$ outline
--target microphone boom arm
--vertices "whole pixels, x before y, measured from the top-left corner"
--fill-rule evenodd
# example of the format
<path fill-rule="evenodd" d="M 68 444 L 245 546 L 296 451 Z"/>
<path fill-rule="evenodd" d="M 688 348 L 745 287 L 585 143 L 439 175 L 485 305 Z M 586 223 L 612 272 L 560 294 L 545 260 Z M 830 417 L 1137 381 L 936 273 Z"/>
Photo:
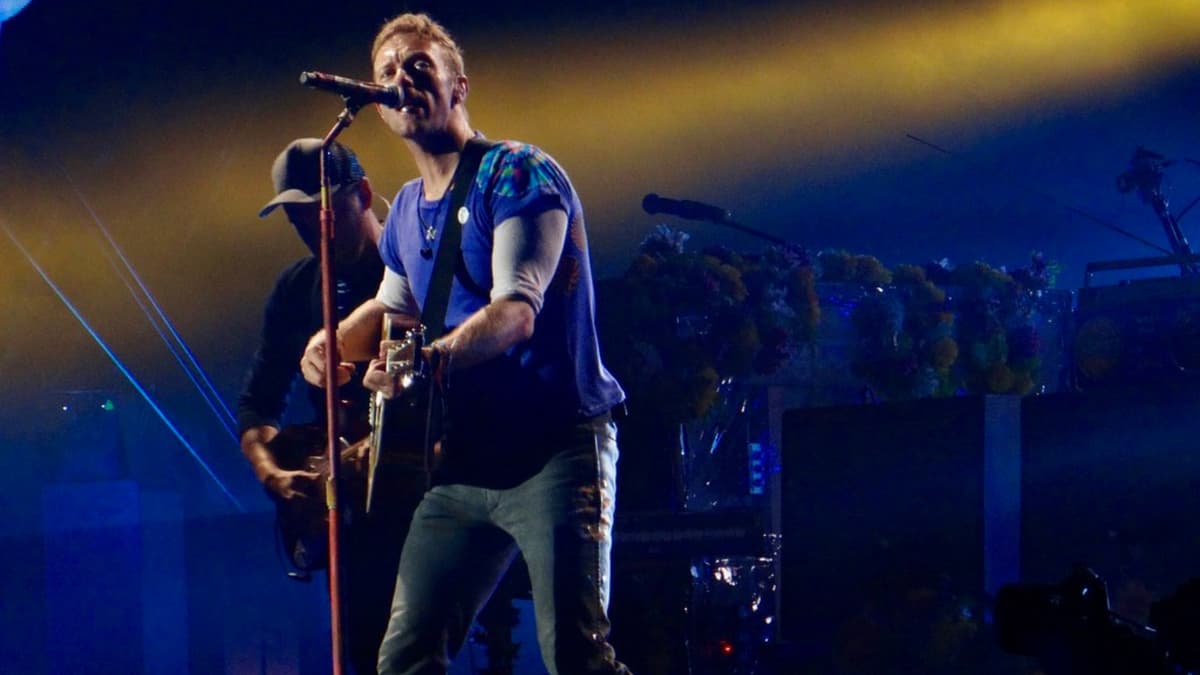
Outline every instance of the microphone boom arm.
<path fill-rule="evenodd" d="M 642 205 L 644 210 L 651 215 L 663 213 L 686 219 L 715 223 L 750 235 L 796 252 L 805 252 L 801 246 L 770 233 L 740 223 L 733 218 L 731 211 L 704 203 L 687 200 L 678 200 L 663 198 L 653 192 L 643 198 Z"/>

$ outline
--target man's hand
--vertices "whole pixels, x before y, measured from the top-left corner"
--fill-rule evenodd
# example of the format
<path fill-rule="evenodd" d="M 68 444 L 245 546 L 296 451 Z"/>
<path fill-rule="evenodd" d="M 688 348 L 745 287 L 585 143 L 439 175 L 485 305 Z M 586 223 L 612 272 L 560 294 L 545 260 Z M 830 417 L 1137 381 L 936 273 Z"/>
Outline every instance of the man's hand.
<path fill-rule="evenodd" d="M 278 435 L 279 430 L 272 426 L 260 425 L 249 427 L 244 430 L 240 440 L 242 452 L 250 463 L 256 477 L 272 494 L 286 501 L 301 501 L 309 498 L 320 478 L 320 474 L 310 471 L 301 471 L 286 470 L 279 467 L 276 458 L 267 445 Z"/>
<path fill-rule="evenodd" d="M 317 496 L 320 485 L 320 474 L 311 471 L 274 469 L 266 474 L 263 482 L 266 488 L 283 500 L 289 502 L 306 501 Z"/>
<path fill-rule="evenodd" d="M 324 331 L 319 331 L 311 337 L 300 361 L 300 370 L 305 380 L 310 384 L 323 388 L 325 384 L 326 362 L 326 335 Z M 339 361 L 335 377 L 337 386 L 341 386 L 349 381 L 355 369 L 353 364 L 349 362 L 343 362 Z"/>
<path fill-rule="evenodd" d="M 385 359 L 376 358 L 371 360 L 363 379 L 364 388 L 373 392 L 382 393 L 385 399 L 390 399 L 394 397 L 396 392 L 396 376 L 387 372 Z"/>
<path fill-rule="evenodd" d="M 368 455 L 370 447 L 370 437 L 367 436 L 355 443 L 342 448 L 340 455 L 341 466 L 353 475 L 363 475 L 367 472 L 368 466 Z"/>
<path fill-rule="evenodd" d="M 407 338 L 400 340 L 381 340 L 378 357 L 371 360 L 363 379 L 363 386 L 370 391 L 382 393 L 386 399 L 393 399 L 404 385 L 400 383 L 412 375 L 416 364 L 417 355 L 413 341 Z M 420 358 L 427 359 L 430 352 L 430 347 L 423 347 Z M 393 363 L 393 372 L 389 373 L 386 366 L 390 359 Z"/>

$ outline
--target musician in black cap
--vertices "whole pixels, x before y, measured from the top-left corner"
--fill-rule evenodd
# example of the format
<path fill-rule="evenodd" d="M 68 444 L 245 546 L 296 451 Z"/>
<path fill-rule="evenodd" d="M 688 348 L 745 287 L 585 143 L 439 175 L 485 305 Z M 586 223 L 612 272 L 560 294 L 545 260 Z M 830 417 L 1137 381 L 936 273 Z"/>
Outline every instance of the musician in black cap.
<path fill-rule="evenodd" d="M 321 279 L 319 260 L 319 138 L 294 140 L 276 159 L 272 171 L 276 196 L 260 211 L 263 218 L 281 206 L 300 238 L 312 253 L 282 271 L 267 301 L 259 344 L 237 403 L 242 451 L 269 494 L 289 513 L 307 510 L 320 514 L 324 510 L 319 474 L 299 468 L 286 468 L 268 444 L 290 438 L 287 434 L 277 439 L 292 388 L 299 376 L 299 361 L 309 337 L 322 326 Z M 374 500 L 370 516 L 360 514 L 343 530 L 346 610 L 346 652 L 357 675 L 375 673 L 376 656 L 386 625 L 403 534 L 420 493 L 420 485 L 410 494 L 382 494 Z M 327 158 L 335 217 L 336 307 L 340 318 L 367 299 L 375 296 L 384 269 L 376 246 L 383 227 L 371 209 L 373 197 L 369 181 L 352 150 L 335 142 Z M 357 377 L 339 390 L 348 420 L 364 420 L 368 396 Z M 322 430 L 325 406 L 323 389 L 304 384 L 305 389 Z M 320 438 L 306 454 L 319 454 L 325 449 Z"/>

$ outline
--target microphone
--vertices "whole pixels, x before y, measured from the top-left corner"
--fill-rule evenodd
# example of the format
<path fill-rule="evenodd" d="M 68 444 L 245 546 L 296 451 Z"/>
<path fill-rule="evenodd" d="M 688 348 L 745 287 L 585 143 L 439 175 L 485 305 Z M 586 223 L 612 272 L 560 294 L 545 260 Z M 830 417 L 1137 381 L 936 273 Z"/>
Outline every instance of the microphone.
<path fill-rule="evenodd" d="M 729 222 L 732 218 L 731 212 L 716 206 L 689 200 L 678 200 L 661 197 L 651 192 L 645 196 L 642 202 L 642 208 L 649 214 L 664 213 L 686 219 L 711 221 L 718 223 Z"/>
<path fill-rule="evenodd" d="M 404 105 L 404 97 L 401 89 L 397 85 L 385 86 L 340 76 L 314 71 L 307 71 L 300 74 L 300 83 L 313 88 L 335 93 L 357 104 L 375 103 L 398 109 Z"/>

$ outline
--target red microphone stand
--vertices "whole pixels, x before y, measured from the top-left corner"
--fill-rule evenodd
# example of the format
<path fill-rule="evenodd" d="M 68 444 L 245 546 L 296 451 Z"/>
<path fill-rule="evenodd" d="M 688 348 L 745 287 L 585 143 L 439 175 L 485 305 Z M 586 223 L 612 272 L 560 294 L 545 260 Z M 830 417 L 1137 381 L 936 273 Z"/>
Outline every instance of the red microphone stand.
<path fill-rule="evenodd" d="M 340 522 L 340 468 L 338 422 L 337 370 L 339 355 L 336 345 L 335 273 L 333 250 L 335 231 L 335 220 L 329 179 L 326 169 L 326 160 L 329 147 L 341 132 L 350 126 L 362 104 L 347 97 L 345 101 L 346 106 L 331 130 L 323 139 L 319 162 L 321 186 L 320 199 L 320 259 L 323 323 L 326 347 L 325 360 L 325 400 L 328 478 L 326 486 L 326 497 L 328 532 L 329 586 L 333 675 L 342 675 L 344 663 L 342 593 Z"/>

